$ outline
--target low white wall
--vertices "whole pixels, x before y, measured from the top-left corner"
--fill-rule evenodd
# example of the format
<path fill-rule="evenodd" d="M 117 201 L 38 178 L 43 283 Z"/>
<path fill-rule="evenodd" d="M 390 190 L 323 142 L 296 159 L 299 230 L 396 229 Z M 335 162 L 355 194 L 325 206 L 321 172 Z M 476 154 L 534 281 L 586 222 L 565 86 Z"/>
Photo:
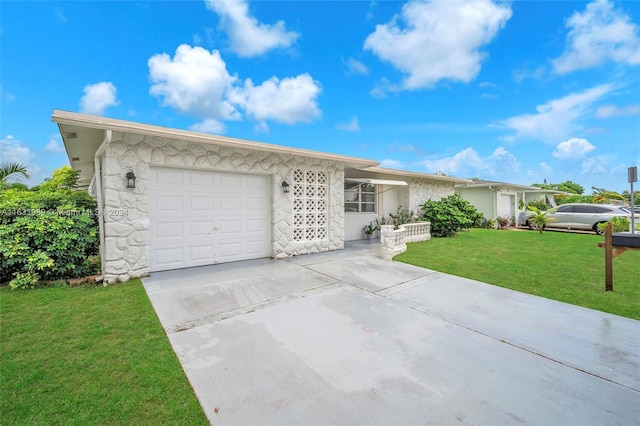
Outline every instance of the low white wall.
<path fill-rule="evenodd" d="M 431 222 L 418 222 L 408 224 L 400 225 L 399 229 L 394 229 L 394 225 L 383 225 L 381 228 L 381 258 L 384 260 L 392 260 L 393 257 L 406 251 L 408 242 L 418 242 L 430 240 L 431 236 L 430 232 Z"/>

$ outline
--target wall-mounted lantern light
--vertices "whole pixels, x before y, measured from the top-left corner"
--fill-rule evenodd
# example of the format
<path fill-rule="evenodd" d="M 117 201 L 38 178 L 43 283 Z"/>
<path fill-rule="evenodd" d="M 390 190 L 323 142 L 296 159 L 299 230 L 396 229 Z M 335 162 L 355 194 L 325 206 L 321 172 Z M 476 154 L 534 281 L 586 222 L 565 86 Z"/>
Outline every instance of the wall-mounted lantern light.
<path fill-rule="evenodd" d="M 126 173 L 127 183 L 127 188 L 134 188 L 136 187 L 135 180 L 136 182 L 136 177 L 134 173 L 135 172 L 130 171 Z"/>
<path fill-rule="evenodd" d="M 283 181 L 281 185 L 282 187 L 283 193 L 289 193 L 289 191 L 290 185 L 285 181 Z"/>

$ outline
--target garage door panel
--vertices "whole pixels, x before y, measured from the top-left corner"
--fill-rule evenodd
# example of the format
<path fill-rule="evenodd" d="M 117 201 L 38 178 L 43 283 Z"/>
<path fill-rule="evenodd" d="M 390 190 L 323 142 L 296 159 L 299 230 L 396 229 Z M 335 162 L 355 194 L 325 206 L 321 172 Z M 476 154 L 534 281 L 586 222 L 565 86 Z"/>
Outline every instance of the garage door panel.
<path fill-rule="evenodd" d="M 219 174 L 218 188 L 222 191 L 229 191 L 234 192 L 241 188 L 242 184 L 243 176 L 234 174 Z"/>
<path fill-rule="evenodd" d="M 225 234 L 233 234 L 235 235 L 242 232 L 242 220 L 238 219 L 228 219 L 226 220 L 219 220 L 219 224 L 218 228 L 220 234 L 224 235 Z"/>
<path fill-rule="evenodd" d="M 219 207 L 220 211 L 225 212 L 234 211 L 238 211 L 242 210 L 242 198 L 235 196 L 220 196 L 218 202 L 219 200 Z"/>
<path fill-rule="evenodd" d="M 265 203 L 266 205 L 266 198 L 264 197 L 246 197 L 244 201 L 245 201 L 245 209 L 251 211 L 259 211 L 261 212 L 264 208 Z"/>
<path fill-rule="evenodd" d="M 152 257 L 156 258 L 155 259 L 155 264 L 162 268 L 158 270 L 166 269 L 170 269 L 172 267 L 180 267 L 180 265 L 184 263 L 183 249 L 180 247 L 158 247 L 154 249 Z"/>
<path fill-rule="evenodd" d="M 211 172 L 201 171 L 192 171 L 186 170 L 185 172 L 188 176 L 188 186 L 191 187 L 191 190 L 198 190 L 201 188 L 213 188 L 214 184 L 214 176 Z"/>
<path fill-rule="evenodd" d="M 173 214 L 183 211 L 183 197 L 179 195 L 177 196 L 167 195 L 157 196 L 154 201 L 155 201 L 154 205 L 156 212 L 161 213 L 168 212 L 166 213 Z"/>
<path fill-rule="evenodd" d="M 204 212 L 212 214 L 214 210 L 214 201 L 213 197 L 209 196 L 189 196 L 189 206 L 191 211 L 196 212 Z"/>
<path fill-rule="evenodd" d="M 162 221 L 158 220 L 156 223 L 154 237 L 159 240 L 169 238 L 180 238 L 184 236 L 183 227 L 183 221 Z"/>
<path fill-rule="evenodd" d="M 245 185 L 249 188 L 262 188 L 266 190 L 267 189 L 268 181 L 261 176 L 253 176 L 247 175 L 245 181 Z"/>
<path fill-rule="evenodd" d="M 253 255 L 254 254 L 259 254 L 264 252 L 265 248 L 265 242 L 262 238 L 254 241 L 246 241 L 245 244 L 245 252 L 246 252 Z"/>
<path fill-rule="evenodd" d="M 251 233 L 260 232 L 266 231 L 266 226 L 269 224 L 265 220 L 261 218 L 256 218 L 258 219 L 248 219 L 244 221 L 245 225 L 245 229 L 246 231 Z"/>
<path fill-rule="evenodd" d="M 154 180 L 156 184 L 161 185 L 166 188 L 177 188 L 184 187 L 184 175 L 183 170 L 175 169 L 154 169 L 152 172 L 152 180 Z"/>
<path fill-rule="evenodd" d="M 156 271 L 270 256 L 270 242 L 269 197 L 268 177 L 264 176 L 181 169 L 168 169 L 151 167 L 150 231 L 150 271 Z"/>
<path fill-rule="evenodd" d="M 232 260 L 239 260 L 242 256 L 242 244 L 237 241 L 232 241 L 228 242 L 223 242 L 219 244 L 219 254 L 222 259 L 227 259 L 232 258 Z"/>
<path fill-rule="evenodd" d="M 214 249 L 213 244 L 206 244 L 204 245 L 198 245 L 189 247 L 189 258 L 191 262 L 203 264 L 208 264 L 213 257 L 214 253 Z"/>
<path fill-rule="evenodd" d="M 209 238 L 212 236 L 214 229 L 214 224 L 212 220 L 203 220 L 199 221 L 189 221 L 188 223 L 189 231 L 186 237 L 191 238 L 198 237 Z"/>

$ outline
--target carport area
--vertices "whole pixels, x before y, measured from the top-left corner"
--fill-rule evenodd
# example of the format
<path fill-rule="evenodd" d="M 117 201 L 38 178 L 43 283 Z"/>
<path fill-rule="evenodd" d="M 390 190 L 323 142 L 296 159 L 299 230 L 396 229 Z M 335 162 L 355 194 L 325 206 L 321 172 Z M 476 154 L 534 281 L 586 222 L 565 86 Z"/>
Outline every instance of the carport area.
<path fill-rule="evenodd" d="M 324 424 L 441 425 L 455 424 L 623 425 L 640 423 L 640 322 L 395 262 L 385 262 L 377 257 L 377 243 L 355 242 L 342 251 L 300 256 L 285 260 L 264 259 L 156 273 L 142 282 L 211 424 Z"/>

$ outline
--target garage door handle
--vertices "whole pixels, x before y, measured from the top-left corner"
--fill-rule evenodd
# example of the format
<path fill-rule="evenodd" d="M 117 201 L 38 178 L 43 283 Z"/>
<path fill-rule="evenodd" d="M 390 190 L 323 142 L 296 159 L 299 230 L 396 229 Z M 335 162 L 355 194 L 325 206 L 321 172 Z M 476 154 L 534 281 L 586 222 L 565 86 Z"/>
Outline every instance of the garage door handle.
<path fill-rule="evenodd" d="M 214 226 L 213 229 L 214 231 L 219 229 L 219 228 Z"/>

